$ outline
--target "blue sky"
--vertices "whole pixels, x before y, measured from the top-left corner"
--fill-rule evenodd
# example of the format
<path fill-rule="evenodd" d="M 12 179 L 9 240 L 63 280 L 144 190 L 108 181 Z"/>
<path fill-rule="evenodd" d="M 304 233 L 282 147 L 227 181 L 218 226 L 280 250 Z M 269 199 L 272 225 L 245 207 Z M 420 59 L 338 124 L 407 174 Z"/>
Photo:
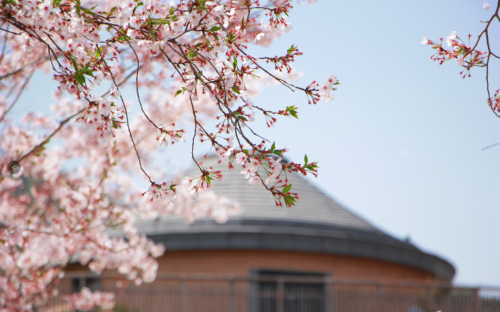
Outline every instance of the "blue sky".
<path fill-rule="evenodd" d="M 254 53 L 261 56 L 281 55 L 294 43 L 305 54 L 298 58 L 295 68 L 304 74 L 298 84 L 305 86 L 315 79 L 322 83 L 331 74 L 337 75 L 341 82 L 333 102 L 308 105 L 303 94 L 293 93 L 282 87 L 271 87 L 254 100 L 257 105 L 280 109 L 293 104 L 299 107 L 299 120 L 280 119 L 274 128 L 267 129 L 263 121 L 254 127 L 281 147 L 290 147 L 290 160 L 301 161 L 305 152 L 321 166 L 319 177 L 310 181 L 339 202 L 390 234 L 401 239 L 408 237 L 418 247 L 449 260 L 457 269 L 455 283 L 463 285 L 500 285 L 500 193 L 498 189 L 500 173 L 500 145 L 483 151 L 486 146 L 500 142 L 500 119 L 494 116 L 486 104 L 485 74 L 483 69 L 474 69 L 472 78 L 463 80 L 459 75 L 460 68 L 453 62 L 440 66 L 428 59 L 434 50 L 419 43 L 425 34 L 434 41 L 455 31 L 464 38 L 470 33 L 475 39 L 484 26 L 478 21 L 488 19 L 493 12 L 482 10 L 483 2 L 462 0 L 378 1 L 340 1 L 320 0 L 314 5 L 296 5 L 290 16 L 294 29 L 267 48 L 253 48 Z M 31 87 L 12 112 L 12 118 L 39 105 L 42 92 L 50 99 L 49 87 L 54 84 L 38 74 Z M 493 66 L 492 86 L 500 89 L 500 67 L 498 63 Z M 188 151 L 187 143 L 184 147 L 176 145 L 175 156 Z M 182 169 L 192 165 L 186 158 L 177 162 Z M 496 25 L 492 37 L 499 38 L 500 28 Z M 500 40 L 492 44 L 500 51 Z"/>
<path fill-rule="evenodd" d="M 294 104 L 300 106 L 300 120 L 279 121 L 268 137 L 276 138 L 280 145 L 290 147 L 292 160 L 300 161 L 305 153 L 320 164 L 320 176 L 312 181 L 338 201 L 389 233 L 401 239 L 408 237 L 416 246 L 449 260 L 457 269 L 455 283 L 469 285 L 500 285 L 500 249 L 498 243 L 500 236 L 500 194 L 498 187 L 500 172 L 500 146 L 482 151 L 484 147 L 500 142 L 500 119 L 494 116 L 486 104 L 485 73 L 482 69 L 473 70 L 471 79 L 462 79 L 459 75 L 460 67 L 454 62 L 440 66 L 428 59 L 434 50 L 420 43 L 424 35 L 436 40 L 455 31 L 464 38 L 470 33 L 475 39 L 484 26 L 479 21 L 488 19 L 493 12 L 482 10 L 483 2 L 473 1 L 319 1 L 313 6 L 296 6 L 290 17 L 295 29 L 267 49 L 282 51 L 293 43 L 305 53 L 295 65 L 304 75 L 301 81 L 304 85 L 313 80 L 324 81 L 328 74 L 336 74 L 341 82 L 333 102 L 308 106 L 301 95 L 287 94 L 285 89 L 265 91 L 259 99 L 266 103 Z M 500 88 L 500 65 L 495 63 L 492 85 Z M 500 29 L 497 25 L 491 37 L 499 38 Z M 492 47 L 500 48 L 499 40 Z"/>

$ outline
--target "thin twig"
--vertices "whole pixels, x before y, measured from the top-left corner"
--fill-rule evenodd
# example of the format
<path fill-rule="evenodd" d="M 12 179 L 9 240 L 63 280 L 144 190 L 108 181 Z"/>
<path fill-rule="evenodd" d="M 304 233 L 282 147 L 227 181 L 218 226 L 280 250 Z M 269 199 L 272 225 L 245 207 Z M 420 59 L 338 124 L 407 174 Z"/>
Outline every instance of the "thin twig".
<path fill-rule="evenodd" d="M 60 122 L 59 126 L 44 140 L 39 144 L 34 147 L 27 153 L 21 157 L 18 161 L 19 162 L 23 161 L 23 160 L 31 155 L 37 151 L 45 144 L 60 130 L 61 130 L 64 125 L 79 114 L 83 112 L 86 108 L 84 108 Z"/>
<path fill-rule="evenodd" d="M 5 117 L 14 106 L 17 102 L 21 95 L 23 91 L 27 85 L 33 74 L 33 72 L 29 74 L 29 75 L 25 80 L 23 84 L 19 90 L 15 98 L 10 105 L 7 110 L 3 112 L 2 116 L 0 118 L 0 123 L 3 122 L 3 121 Z"/>
<path fill-rule="evenodd" d="M 0 30 L 10 33 L 16 35 L 21 35 L 21 33 L 17 33 L 10 31 L 6 29 L 0 28 Z"/>
<path fill-rule="evenodd" d="M 500 142 L 493 144 L 488 146 L 484 148 L 483 147 L 483 151 L 490 148 L 500 145 Z"/>
<path fill-rule="evenodd" d="M 128 111 L 125 103 L 123 99 L 122 95 L 120 95 L 120 98 L 125 111 L 126 122 L 129 135 L 133 144 L 134 149 L 136 153 L 141 171 L 147 176 L 149 180 L 152 184 L 154 183 L 151 178 L 143 168 L 141 158 L 137 149 L 133 136 L 130 126 L 130 124 L 128 116 Z M 112 78 L 114 85 L 118 88 L 115 78 L 109 67 L 105 61 L 104 62 L 106 68 L 110 74 Z"/>

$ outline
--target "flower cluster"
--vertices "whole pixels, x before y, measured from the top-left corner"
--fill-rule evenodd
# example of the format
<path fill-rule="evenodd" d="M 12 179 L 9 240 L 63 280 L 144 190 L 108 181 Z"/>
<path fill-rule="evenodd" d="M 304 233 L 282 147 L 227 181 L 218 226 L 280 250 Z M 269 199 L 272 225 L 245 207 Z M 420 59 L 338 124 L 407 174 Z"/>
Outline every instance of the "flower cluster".
<path fill-rule="evenodd" d="M 430 40 L 425 36 L 421 43 L 430 45 L 436 50 L 436 54 L 430 57 L 431 60 L 439 62 L 440 65 L 447 61 L 455 59 L 459 65 L 466 69 L 460 73 L 463 77 L 470 76 L 470 70 L 474 67 L 485 67 L 485 62 L 486 52 L 474 50 L 468 45 L 465 44 L 457 35 L 455 31 L 453 31 L 450 36 L 448 36 L 446 41 L 447 45 L 450 49 L 443 48 L 442 44 L 443 40 L 441 37 L 441 43 L 436 43 Z M 471 36 L 469 35 L 469 40 Z"/>
<path fill-rule="evenodd" d="M 488 104 L 497 117 L 500 117 L 500 112 L 498 108 L 498 95 L 500 89 L 497 89 L 494 96 L 491 95 L 490 86 L 490 69 L 491 61 L 495 59 L 500 59 L 500 56 L 492 51 L 492 41 L 493 37 L 490 33 L 490 27 L 496 22 L 500 22 L 500 3 L 498 3 L 495 11 L 488 21 L 484 21 L 485 27 L 478 37 L 474 44 L 470 44 L 471 35 L 467 36 L 470 43 L 466 44 L 458 37 L 456 32 L 454 31 L 447 37 L 446 42 L 449 49 L 443 48 L 442 37 L 439 44 L 430 40 L 426 35 L 421 43 L 429 45 L 437 52 L 429 59 L 439 62 L 440 65 L 447 61 L 456 59 L 458 65 L 465 69 L 460 72 L 463 78 L 471 76 L 470 72 L 473 67 L 482 67 L 486 68 L 486 88 L 488 96 Z M 482 51 L 476 50 L 483 37 L 486 38 L 486 50 Z M 483 3 L 484 10 L 489 10 L 491 6 L 487 3 Z"/>
<path fill-rule="evenodd" d="M 489 99 L 488 101 L 491 108 L 497 115 L 500 115 L 500 89 L 498 90 L 496 90 L 494 96 Z"/>
<path fill-rule="evenodd" d="M 178 130 L 168 129 L 175 126 L 175 123 L 172 124 L 164 127 L 160 127 L 158 130 L 159 133 L 157 139 L 160 143 L 160 145 L 168 146 L 170 142 L 170 144 L 175 144 L 175 142 L 180 142 L 178 141 L 186 142 L 185 139 L 185 135 L 187 131 L 182 129 Z"/>
<path fill-rule="evenodd" d="M 157 0 L 91 0 L 4 1 L 0 7 L 2 54 L 0 58 L 0 257 L 1 311 L 28 311 L 38 309 L 53 296 L 67 264 L 72 258 L 96 273 L 114 269 L 136 284 L 154 281 L 157 268 L 156 258 L 163 254 L 164 249 L 136 231 L 134 224 L 139 219 L 155 218 L 162 214 L 183 216 L 189 223 L 198 218 L 213 218 L 221 223 L 242 210 L 237 204 L 210 191 L 211 182 L 224 179 L 218 168 L 204 168 L 203 163 L 194 160 L 201 173 L 198 177 L 183 178 L 158 165 L 162 145 L 172 149 L 174 143 L 185 141 L 186 128 L 192 126 L 195 139 L 207 142 L 229 169 L 238 167 L 251 184 L 260 185 L 272 192 L 277 205 L 292 206 L 299 197 L 293 193 L 285 175 L 290 172 L 317 174 L 317 163 L 293 164 L 282 161 L 287 148 L 277 149 L 254 135 L 249 126 L 262 112 L 268 125 L 274 125 L 280 116 L 297 117 L 297 106 L 288 106 L 274 112 L 254 104 L 252 100 L 266 85 L 279 84 L 306 94 L 310 103 L 331 100 L 338 81 L 333 75 L 321 87 L 315 81 L 304 88 L 290 83 L 296 77 L 291 64 L 302 53 L 293 45 L 284 56 L 258 58 L 249 54 L 249 44 L 267 45 L 292 29 L 288 14 L 292 8 L 289 0 L 271 1 L 266 5 L 254 0 L 179 1 L 175 3 Z M 37 71 L 49 72 L 55 82 L 53 115 L 27 114 L 21 122 L 10 119 L 9 113 Z M 73 309 L 85 310 L 99 305 L 105 310 L 112 305 L 112 296 L 86 290 L 68 298 Z M 263 60 L 275 65 L 274 71 L 269 69 Z M 110 236 L 110 228 L 118 235 Z"/>
<path fill-rule="evenodd" d="M 114 304 L 114 293 L 96 291 L 92 293 L 89 288 L 84 287 L 81 292 L 66 297 L 70 304 L 70 309 L 72 310 L 89 311 L 99 307 L 103 310 L 108 310 L 113 308 Z"/>
<path fill-rule="evenodd" d="M 339 84 L 337 77 L 333 75 L 329 76 L 327 81 L 320 87 L 320 89 L 319 93 L 322 99 L 324 99 L 326 103 L 330 100 L 333 100 L 333 95 L 332 91 L 337 89 L 333 86 L 335 86 Z"/>

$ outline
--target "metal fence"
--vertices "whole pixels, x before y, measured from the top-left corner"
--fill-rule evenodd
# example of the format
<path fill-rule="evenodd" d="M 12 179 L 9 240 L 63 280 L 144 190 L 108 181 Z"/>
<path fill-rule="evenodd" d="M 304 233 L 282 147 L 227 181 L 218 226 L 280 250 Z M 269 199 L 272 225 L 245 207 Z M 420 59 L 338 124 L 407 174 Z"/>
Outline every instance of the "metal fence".
<path fill-rule="evenodd" d="M 412 282 L 402 282 L 384 283 L 362 280 L 350 280 L 329 278 L 307 278 L 282 276 L 250 278 L 203 276 L 158 276 L 155 282 L 138 286 L 117 277 L 105 276 L 98 279 L 89 275 L 73 274 L 62 281 L 60 287 L 61 296 L 50 301 L 46 307 L 47 312 L 70 312 L 68 304 L 64 302 L 63 295 L 76 291 L 84 286 L 98 290 L 115 292 L 116 302 L 113 312 L 272 312 L 459 312 L 500 312 L 500 288 L 477 288 L 455 287 L 445 284 L 427 284 Z"/>

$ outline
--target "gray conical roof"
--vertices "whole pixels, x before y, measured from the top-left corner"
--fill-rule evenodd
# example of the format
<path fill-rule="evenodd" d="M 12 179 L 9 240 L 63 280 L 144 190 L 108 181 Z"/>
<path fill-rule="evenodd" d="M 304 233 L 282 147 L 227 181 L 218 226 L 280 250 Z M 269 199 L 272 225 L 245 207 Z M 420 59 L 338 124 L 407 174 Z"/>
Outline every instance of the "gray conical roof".
<path fill-rule="evenodd" d="M 202 161 L 205 168 L 212 166 L 216 168 L 222 167 L 223 177 L 223 182 L 213 182 L 213 190 L 218 194 L 238 201 L 245 210 L 243 214 L 232 218 L 236 220 L 243 219 L 284 220 L 288 221 L 316 223 L 376 232 L 377 229 L 361 218 L 338 204 L 330 198 L 321 192 L 298 174 L 288 174 L 287 177 L 292 186 L 292 191 L 298 193 L 300 197 L 295 206 L 288 208 L 284 205 L 278 208 L 271 193 L 261 185 L 250 185 L 239 170 L 230 171 L 224 166 L 218 165 L 218 157 L 210 157 Z M 186 173 L 188 177 L 198 176 L 200 173 L 197 167 Z"/>
<path fill-rule="evenodd" d="M 324 194 L 297 173 L 288 174 L 287 178 L 292 185 L 292 191 L 298 193 L 300 197 L 295 206 L 289 208 L 276 206 L 273 196 L 261 185 L 250 185 L 239 170 L 231 171 L 226 166 L 218 164 L 218 158 L 214 156 L 202 160 L 205 168 L 213 167 L 222 170 L 223 181 L 213 181 L 212 188 L 218 194 L 238 201 L 245 211 L 222 225 L 210 220 L 201 220 L 187 225 L 179 217 L 162 217 L 152 221 L 140 222 L 136 224 L 139 230 L 155 241 L 163 243 L 167 250 L 222 249 L 260 249 L 289 250 L 328 253 L 369 258 L 406 265 L 431 273 L 440 278 L 451 280 L 455 271 L 449 263 L 439 258 L 421 251 L 409 243 L 398 240 L 386 234 Z M 189 178 L 201 175 L 197 167 L 185 173 Z"/>

